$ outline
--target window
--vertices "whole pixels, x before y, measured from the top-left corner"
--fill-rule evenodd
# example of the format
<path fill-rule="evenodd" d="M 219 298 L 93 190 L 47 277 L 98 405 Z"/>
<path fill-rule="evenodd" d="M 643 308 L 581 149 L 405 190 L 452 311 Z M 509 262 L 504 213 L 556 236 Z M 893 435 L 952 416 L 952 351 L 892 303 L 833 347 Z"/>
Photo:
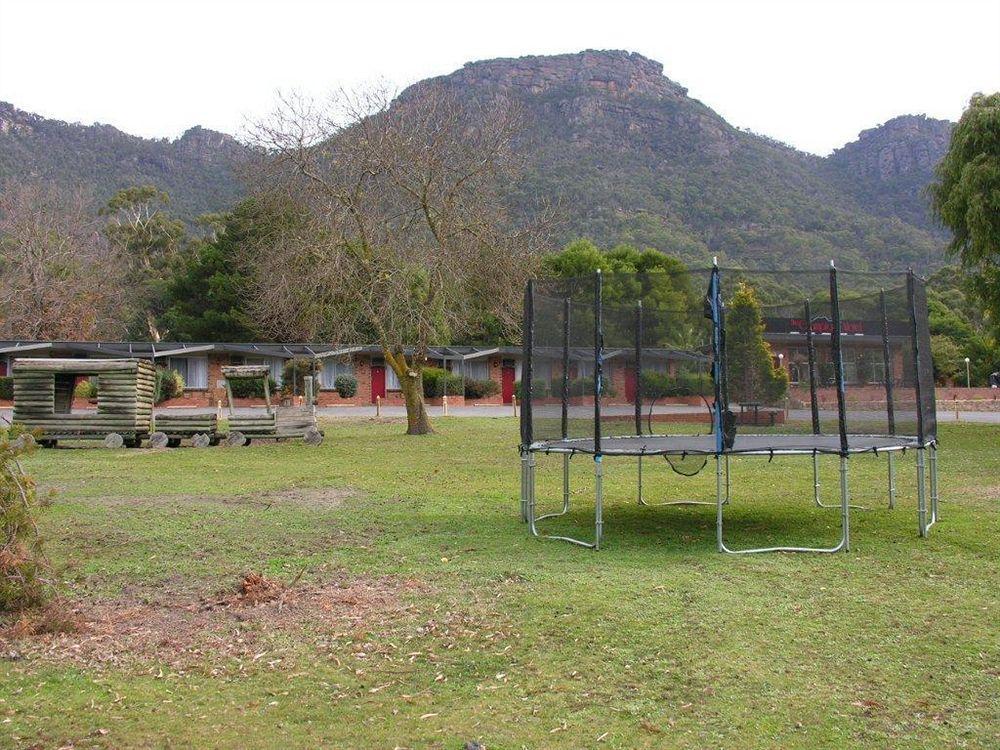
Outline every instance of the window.
<path fill-rule="evenodd" d="M 395 371 L 387 365 L 385 367 L 386 378 L 385 379 L 387 391 L 397 391 L 401 390 L 401 385 Z"/>
<path fill-rule="evenodd" d="M 168 357 L 167 367 L 178 372 L 184 381 L 186 389 L 206 389 L 208 385 L 208 374 L 207 357 Z"/>
<path fill-rule="evenodd" d="M 489 380 L 489 369 L 487 360 L 471 360 L 466 363 L 465 368 L 465 378 L 472 380 Z"/>
<path fill-rule="evenodd" d="M 284 360 L 277 357 L 247 357 L 245 361 L 247 365 L 267 365 L 269 368 L 269 374 L 276 384 L 280 385 L 282 380 Z"/>
<path fill-rule="evenodd" d="M 320 377 L 321 382 L 320 388 L 329 390 L 335 387 L 336 378 L 343 375 L 352 376 L 354 375 L 353 363 L 348 360 L 339 360 L 333 357 L 329 357 L 323 360 L 323 368 Z"/>

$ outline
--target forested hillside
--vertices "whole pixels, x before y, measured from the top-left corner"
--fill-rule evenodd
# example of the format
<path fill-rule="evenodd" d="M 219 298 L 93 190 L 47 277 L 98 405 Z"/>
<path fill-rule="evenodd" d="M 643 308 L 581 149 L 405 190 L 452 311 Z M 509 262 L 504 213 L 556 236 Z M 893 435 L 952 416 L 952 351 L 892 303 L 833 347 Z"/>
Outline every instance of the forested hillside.
<path fill-rule="evenodd" d="M 171 196 L 173 211 L 190 221 L 202 213 L 226 210 L 238 200 L 243 191 L 233 169 L 244 149 L 232 136 L 194 126 L 174 141 L 145 139 L 127 134 L 109 125 L 86 126 L 47 119 L 17 109 L 11 104 L 0 102 L 0 183 L 11 178 L 38 178 L 55 181 L 71 188 L 83 184 L 91 190 L 96 203 L 107 201 L 117 190 L 137 185 L 153 185 Z"/>
<path fill-rule="evenodd" d="M 432 87 L 444 87 L 471 98 L 507 97 L 524 110 L 524 131 L 517 144 L 528 169 L 510 191 L 511 207 L 523 214 L 548 201 L 556 205 L 562 218 L 552 242 L 553 248 L 581 235 L 607 245 L 623 242 L 657 248 L 691 262 L 704 262 L 714 254 L 728 261 L 762 266 L 817 265 L 833 258 L 846 267 L 933 269 L 943 263 L 943 236 L 928 215 L 925 189 L 948 141 L 952 123 L 907 115 L 870 130 L 824 159 L 734 127 L 663 74 L 661 64 L 637 54 L 617 51 L 589 51 L 576 54 L 491 60 L 469 64 L 449 75 L 424 81 L 407 89 L 401 97 L 418 97 Z M 244 192 L 232 168 L 245 149 L 229 136 L 195 127 L 175 141 L 138 139 L 107 125 L 83 126 L 48 120 L 0 103 L 0 178 L 35 176 L 91 186 L 99 201 L 128 185 L 151 184 L 171 195 L 173 213 L 189 221 L 201 213 L 231 208 Z"/>
<path fill-rule="evenodd" d="M 943 242 L 930 228 L 928 213 L 896 194 L 912 195 L 912 185 L 883 181 L 884 195 L 873 203 L 874 183 L 860 154 L 871 151 L 870 143 L 893 149 L 900 129 L 890 123 L 824 160 L 755 134 L 738 130 L 705 105 L 687 96 L 687 89 L 663 76 L 661 64 L 633 53 L 588 51 L 579 54 L 494 60 L 469 64 L 455 73 L 414 85 L 403 96 L 418 96 L 426 87 L 443 86 L 473 97 L 506 96 L 522 104 L 528 125 L 522 144 L 529 170 L 514 200 L 527 207 L 541 195 L 559 202 L 564 210 L 563 239 L 586 235 L 605 245 L 621 241 L 650 246 L 696 261 L 716 254 L 730 261 L 767 266 L 814 265 L 833 257 L 847 267 L 932 267 L 941 263 Z M 906 179 L 925 182 L 947 144 L 944 125 L 906 132 L 908 148 L 921 150 L 920 169 L 909 173 Z"/>

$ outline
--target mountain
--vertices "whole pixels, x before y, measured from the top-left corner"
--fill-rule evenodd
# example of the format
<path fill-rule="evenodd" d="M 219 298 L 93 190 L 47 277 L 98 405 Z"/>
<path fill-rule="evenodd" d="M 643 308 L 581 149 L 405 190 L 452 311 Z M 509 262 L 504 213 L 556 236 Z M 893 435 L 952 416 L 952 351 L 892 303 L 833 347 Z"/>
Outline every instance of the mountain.
<path fill-rule="evenodd" d="M 48 119 L 19 110 L 9 103 L 0 102 L 0 182 L 12 177 L 31 176 L 74 184 L 82 183 L 93 189 L 97 199 L 104 201 L 120 188 L 141 184 L 152 184 L 166 191 L 171 197 L 172 211 L 189 220 L 204 212 L 226 210 L 241 196 L 242 187 L 233 170 L 244 149 L 233 137 L 195 126 L 175 140 L 141 138 L 127 134 L 109 125 L 98 124 L 87 126 Z"/>
<path fill-rule="evenodd" d="M 861 202 L 881 215 L 899 217 L 911 224 L 933 231 L 940 231 L 929 215 L 926 187 L 934 178 L 934 169 L 947 150 L 954 123 L 922 116 L 908 115 L 895 118 L 877 127 L 863 131 L 857 140 L 835 151 L 826 161 L 830 176 L 842 179 L 841 184 Z"/>
<path fill-rule="evenodd" d="M 637 54 L 620 51 L 588 51 L 577 54 L 500 59 L 471 63 L 451 74 L 417 83 L 401 96 L 417 96 L 428 87 L 443 87 L 465 97 L 506 97 L 520 103 L 526 116 L 526 136 L 521 144 L 530 171 L 513 196 L 514 206 L 526 212 L 539 196 L 554 198 L 566 208 L 562 239 L 585 235 L 604 245 L 627 241 L 676 253 L 693 262 L 704 262 L 714 254 L 732 261 L 770 267 L 825 264 L 832 257 L 846 267 L 873 268 L 931 267 L 941 263 L 943 241 L 934 231 L 918 195 L 947 142 L 948 124 L 922 118 L 903 118 L 868 132 L 826 160 L 735 127 L 663 74 L 662 64 Z M 885 169 L 870 169 L 883 151 L 891 156 Z"/>
<path fill-rule="evenodd" d="M 400 95 L 415 98 L 431 87 L 442 87 L 468 98 L 506 97 L 521 104 L 526 126 L 517 146 L 526 160 L 526 176 L 509 193 L 513 212 L 528 215 L 542 199 L 558 203 L 563 217 L 556 243 L 585 235 L 605 246 L 625 241 L 674 253 L 693 263 L 706 263 L 714 254 L 726 261 L 766 267 L 818 267 L 832 258 L 845 268 L 935 268 L 943 263 L 944 238 L 929 216 L 923 192 L 946 148 L 952 123 L 919 116 L 902 116 L 868 131 L 826 158 L 804 153 L 774 140 L 734 127 L 663 74 L 663 65 L 633 52 L 592 50 L 575 54 L 499 59 L 470 63 L 451 74 L 418 82 Z M 229 136 L 195 127 L 175 141 L 138 139 L 107 125 L 82 126 L 44 119 L 0 103 L 0 178 L 27 173 L 92 184 L 102 198 L 128 184 L 151 183 L 171 193 L 176 211 L 186 218 L 232 205 L 242 191 L 231 167 L 244 148 Z"/>

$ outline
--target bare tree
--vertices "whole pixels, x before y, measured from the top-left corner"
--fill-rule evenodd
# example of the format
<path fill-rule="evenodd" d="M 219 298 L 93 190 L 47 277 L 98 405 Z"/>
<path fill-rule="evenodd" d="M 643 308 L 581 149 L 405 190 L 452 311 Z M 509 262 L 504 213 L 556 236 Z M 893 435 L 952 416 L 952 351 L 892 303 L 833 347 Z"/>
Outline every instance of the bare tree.
<path fill-rule="evenodd" d="M 262 319 L 307 316 L 335 341 L 354 341 L 373 336 L 400 382 L 407 410 L 409 435 L 433 431 L 423 399 L 422 373 L 431 345 L 446 343 L 488 313 L 511 330 L 516 329 L 523 282 L 532 270 L 543 222 L 517 228 L 504 211 L 504 197 L 520 167 L 511 144 L 520 127 L 519 110 L 506 100 L 464 101 L 440 86 L 427 85 L 394 102 L 384 90 L 339 95 L 324 108 L 302 98 L 285 97 L 272 117 L 255 128 L 254 137 L 261 151 L 270 155 L 257 170 L 258 186 L 294 203 L 308 219 L 294 224 L 261 260 L 251 306 Z"/>
<path fill-rule="evenodd" d="M 86 339 L 122 333 L 115 325 L 121 294 L 119 283 L 120 260 L 103 235 L 87 195 L 82 190 L 68 190 L 54 184 L 34 181 L 9 181 L 0 188 L 0 336 L 7 338 L 40 339 Z"/>

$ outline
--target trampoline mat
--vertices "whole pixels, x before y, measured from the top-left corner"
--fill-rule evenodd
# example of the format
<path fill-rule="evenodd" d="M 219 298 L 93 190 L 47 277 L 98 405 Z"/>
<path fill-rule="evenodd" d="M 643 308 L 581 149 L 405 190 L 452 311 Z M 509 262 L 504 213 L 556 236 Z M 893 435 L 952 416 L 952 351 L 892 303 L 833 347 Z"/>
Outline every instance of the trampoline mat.
<path fill-rule="evenodd" d="M 716 436 L 710 435 L 657 435 L 601 438 L 601 451 L 602 455 L 715 455 Z M 737 434 L 733 448 L 723 453 L 768 455 L 825 453 L 840 454 L 840 435 L 788 434 Z M 918 438 L 914 436 L 868 435 L 848 435 L 848 453 L 856 453 L 901 450 L 921 447 Z M 531 450 L 541 452 L 567 452 L 594 453 L 594 440 L 590 438 L 578 438 L 533 443 Z"/>

